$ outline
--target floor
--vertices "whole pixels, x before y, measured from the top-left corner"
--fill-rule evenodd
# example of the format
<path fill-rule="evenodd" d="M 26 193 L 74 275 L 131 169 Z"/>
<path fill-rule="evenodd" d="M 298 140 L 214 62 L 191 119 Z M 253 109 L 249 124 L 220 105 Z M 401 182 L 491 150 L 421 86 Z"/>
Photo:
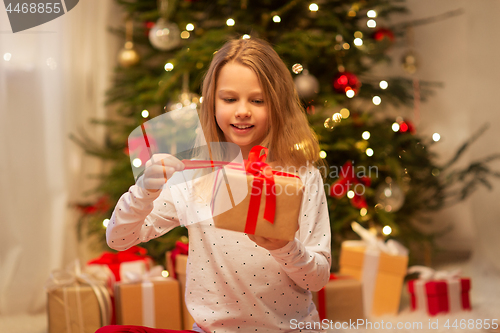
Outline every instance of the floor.
<path fill-rule="evenodd" d="M 442 315 L 431 318 L 426 316 L 410 312 L 408 308 L 408 295 L 404 291 L 402 299 L 402 310 L 398 316 L 379 317 L 365 319 L 371 322 L 372 330 L 363 325 L 358 326 L 354 325 L 338 329 L 329 329 L 328 332 L 371 333 L 388 331 L 398 333 L 429 332 L 443 333 L 456 332 L 496 332 L 500 333 L 500 329 L 483 329 L 487 319 L 491 325 L 493 318 L 500 326 L 500 272 L 490 270 L 488 267 L 480 267 L 474 263 L 470 262 L 463 264 L 444 267 L 448 269 L 461 268 L 464 276 L 471 276 L 472 284 L 471 295 L 472 311 L 462 312 L 452 315 Z M 48 333 L 46 313 L 32 316 L 25 315 L 4 317 L 0 316 L 0 333 Z M 460 329 L 460 322 L 469 325 L 466 329 Z M 457 319 L 458 329 L 452 326 Z M 448 320 L 450 327 L 444 327 Z M 407 326 L 398 330 L 398 322 L 400 327 Z M 480 323 L 483 327 L 479 328 Z"/>

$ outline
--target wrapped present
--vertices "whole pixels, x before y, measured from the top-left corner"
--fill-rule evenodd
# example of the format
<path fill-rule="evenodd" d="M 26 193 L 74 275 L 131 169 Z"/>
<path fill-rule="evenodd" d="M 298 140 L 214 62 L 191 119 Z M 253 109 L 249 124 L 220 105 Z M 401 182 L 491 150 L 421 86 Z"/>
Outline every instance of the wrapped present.
<path fill-rule="evenodd" d="M 354 231 L 360 235 L 363 241 L 344 241 L 341 245 L 341 250 L 339 262 L 340 266 L 340 273 L 352 276 L 363 283 L 363 295 L 364 311 L 366 315 L 373 315 L 377 316 L 387 314 L 397 314 L 399 307 L 404 278 L 406 274 L 408 261 L 408 251 L 400 244 L 392 240 L 385 242 L 379 240 L 372 234 L 355 222 L 352 225 Z"/>
<path fill-rule="evenodd" d="M 245 161 L 245 170 L 228 167 L 218 171 L 211 205 L 214 222 L 216 227 L 267 237 L 288 240 L 293 240 L 297 229 L 304 187 L 299 177 L 293 174 L 272 170 L 265 162 L 267 155 L 267 148 L 260 146 L 254 146 L 250 152 L 248 161 Z M 228 210 L 227 205 L 234 202 L 238 203 Z M 259 156 L 262 149 L 264 154 Z"/>
<path fill-rule="evenodd" d="M 182 313 L 183 329 L 188 330 L 192 328 L 195 322 L 188 310 L 185 301 L 186 275 L 186 271 L 188 259 L 188 244 L 183 243 L 178 241 L 174 249 L 166 253 L 166 263 L 167 269 L 171 274 L 173 276 L 178 279 L 180 287 L 180 292 L 182 304 Z"/>
<path fill-rule="evenodd" d="M 87 274 L 82 274 L 78 262 L 72 269 L 64 270 L 57 270 L 52 272 L 46 284 L 48 316 L 48 333 L 64 333 L 68 332 L 83 333 L 94 333 L 98 328 L 111 324 L 111 307 L 112 307 L 110 295 L 105 285 L 93 280 Z"/>
<path fill-rule="evenodd" d="M 126 250 L 115 253 L 107 252 L 103 253 L 99 258 L 91 260 L 86 265 L 103 265 L 108 267 L 113 274 L 116 282 L 126 279 L 126 272 L 132 272 L 141 275 L 148 271 L 154 261 L 147 255 L 147 250 L 138 246 L 134 246 Z"/>
<path fill-rule="evenodd" d="M 411 307 L 412 311 L 418 311 L 433 316 L 439 313 L 454 313 L 465 310 L 471 310 L 469 294 L 471 283 L 469 278 L 461 278 L 459 269 L 453 272 L 439 271 L 435 271 L 430 268 L 422 266 L 413 266 L 409 268 L 408 273 L 419 273 L 419 279 L 407 281 L 408 290 L 411 296 Z"/>
<path fill-rule="evenodd" d="M 144 326 L 155 328 L 179 330 L 182 328 L 180 291 L 179 282 L 173 278 L 165 278 L 160 275 L 163 269 L 161 266 L 155 266 L 151 271 L 141 275 L 130 272 L 127 273 L 127 282 L 118 282 L 115 286 L 115 302 L 118 325 L 135 325 Z"/>
<path fill-rule="evenodd" d="M 334 322 L 347 322 L 365 318 L 363 310 L 362 287 L 361 282 L 350 276 L 338 274 L 330 274 L 330 280 L 326 286 L 316 293 L 313 293 L 313 299 L 315 303 L 321 320 L 327 319 Z"/>

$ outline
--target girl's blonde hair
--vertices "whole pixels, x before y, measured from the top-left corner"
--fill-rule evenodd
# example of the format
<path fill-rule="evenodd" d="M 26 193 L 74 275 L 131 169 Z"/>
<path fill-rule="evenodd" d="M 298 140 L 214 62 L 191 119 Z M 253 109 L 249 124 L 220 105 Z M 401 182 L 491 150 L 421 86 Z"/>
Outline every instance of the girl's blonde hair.
<path fill-rule="evenodd" d="M 268 134 L 261 144 L 269 149 L 267 161 L 282 167 L 299 167 L 319 161 L 319 145 L 316 136 L 310 127 L 295 87 L 291 74 L 282 60 L 270 44 L 261 39 L 252 38 L 248 39 L 236 39 L 228 41 L 223 47 L 214 54 L 213 59 L 203 81 L 202 88 L 203 101 L 200 112 L 200 122 L 207 142 L 226 142 L 223 132 L 217 124 L 215 114 L 216 85 L 218 77 L 223 66 L 230 62 L 235 62 L 248 67 L 254 71 L 259 80 L 269 112 L 268 121 L 269 129 Z"/>

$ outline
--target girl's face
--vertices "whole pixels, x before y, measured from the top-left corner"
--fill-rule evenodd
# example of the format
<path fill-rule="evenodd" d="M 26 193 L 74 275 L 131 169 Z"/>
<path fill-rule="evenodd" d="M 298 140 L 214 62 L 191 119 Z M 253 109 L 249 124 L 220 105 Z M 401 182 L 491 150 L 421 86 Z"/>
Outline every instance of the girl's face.
<path fill-rule="evenodd" d="M 254 146 L 260 144 L 268 132 L 268 102 L 264 100 L 264 95 L 257 76 L 250 68 L 235 62 L 230 62 L 223 66 L 219 74 L 216 84 L 215 114 L 217 123 L 223 132 L 225 136 L 226 141 L 237 144 L 240 148 L 243 154 L 243 158 L 247 159 L 250 149 Z"/>

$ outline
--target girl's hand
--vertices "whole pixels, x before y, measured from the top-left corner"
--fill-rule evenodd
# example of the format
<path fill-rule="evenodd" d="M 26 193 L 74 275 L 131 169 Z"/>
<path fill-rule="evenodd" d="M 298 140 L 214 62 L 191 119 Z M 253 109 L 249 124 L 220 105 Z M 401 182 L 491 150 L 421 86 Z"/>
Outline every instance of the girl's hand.
<path fill-rule="evenodd" d="M 279 249 L 283 247 L 289 243 L 289 241 L 285 240 L 270 238 L 248 234 L 247 235 L 251 241 L 252 240 L 254 242 L 258 245 L 268 250 L 274 250 Z"/>
<path fill-rule="evenodd" d="M 184 164 L 180 160 L 173 156 L 168 154 L 154 154 L 151 159 L 147 162 L 145 166 L 144 177 L 143 181 L 145 189 L 151 192 L 157 192 L 172 176 L 176 171 L 182 171 L 184 168 Z"/>

